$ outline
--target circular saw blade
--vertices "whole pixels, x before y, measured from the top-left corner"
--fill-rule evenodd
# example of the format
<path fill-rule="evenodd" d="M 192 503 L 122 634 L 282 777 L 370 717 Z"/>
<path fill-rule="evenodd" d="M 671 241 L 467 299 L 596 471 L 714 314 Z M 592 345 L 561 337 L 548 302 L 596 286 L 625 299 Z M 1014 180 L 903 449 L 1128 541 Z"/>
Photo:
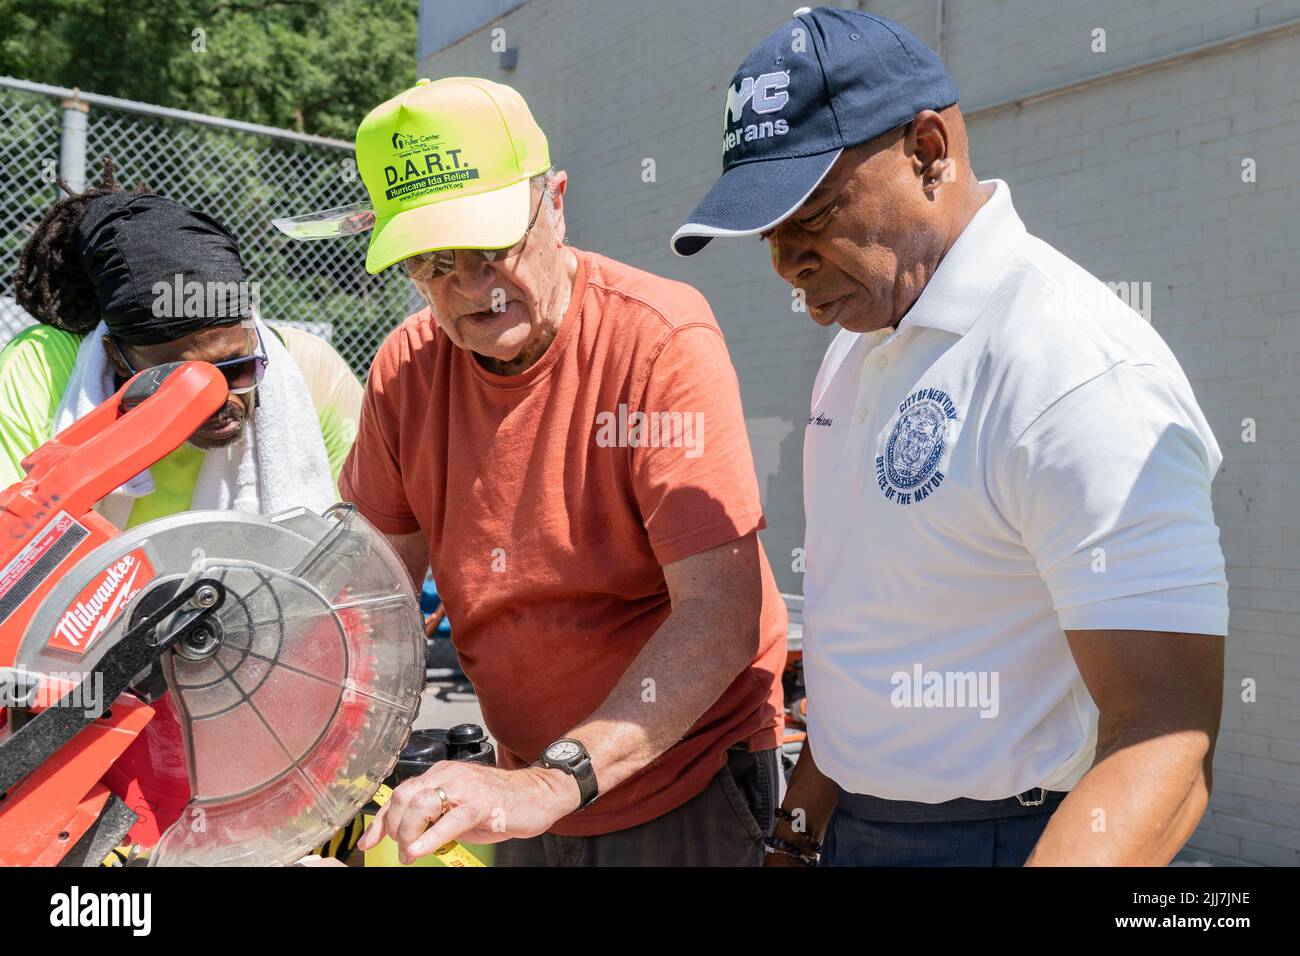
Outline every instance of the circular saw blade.
<path fill-rule="evenodd" d="M 96 574 L 134 553 L 150 563 L 154 585 L 201 576 L 219 581 L 226 592 L 223 605 L 205 621 L 213 637 L 205 646 L 179 645 L 163 655 L 163 669 L 179 722 L 192 798 L 188 807 L 163 835 L 150 858 L 150 865 L 272 865 L 296 860 L 357 814 L 392 767 L 414 720 L 424 682 L 422 624 L 404 566 L 381 535 L 347 508 L 324 516 L 300 509 L 271 518 L 228 512 L 195 512 L 151 522 L 125 533 L 89 556 L 43 605 L 23 642 L 29 667 L 67 666 L 68 649 L 48 641 L 70 599 L 95 583 Z M 90 667 L 125 631 L 130 612 L 119 615 L 84 651 L 82 666 Z"/>

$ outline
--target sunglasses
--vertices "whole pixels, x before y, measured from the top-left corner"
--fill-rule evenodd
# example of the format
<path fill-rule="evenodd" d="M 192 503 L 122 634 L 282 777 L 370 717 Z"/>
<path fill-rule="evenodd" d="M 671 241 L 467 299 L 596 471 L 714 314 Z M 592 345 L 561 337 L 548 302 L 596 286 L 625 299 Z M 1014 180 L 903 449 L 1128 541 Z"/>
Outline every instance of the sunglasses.
<path fill-rule="evenodd" d="M 253 326 L 257 344 L 257 350 L 250 355 L 209 363 L 221 371 L 227 382 L 229 393 L 238 395 L 253 391 L 263 380 L 270 359 L 265 352 L 259 330 Z M 141 370 L 135 368 L 127 357 L 121 345 L 114 339 L 115 349 L 132 377 Z"/>
<path fill-rule="evenodd" d="M 402 264 L 409 278 L 419 281 L 446 276 L 455 270 L 456 252 L 490 263 L 513 258 L 519 255 L 526 245 L 528 236 L 537 219 L 546 196 L 544 189 L 522 238 L 511 246 L 497 249 L 447 249 L 418 254 L 402 260 Z"/>

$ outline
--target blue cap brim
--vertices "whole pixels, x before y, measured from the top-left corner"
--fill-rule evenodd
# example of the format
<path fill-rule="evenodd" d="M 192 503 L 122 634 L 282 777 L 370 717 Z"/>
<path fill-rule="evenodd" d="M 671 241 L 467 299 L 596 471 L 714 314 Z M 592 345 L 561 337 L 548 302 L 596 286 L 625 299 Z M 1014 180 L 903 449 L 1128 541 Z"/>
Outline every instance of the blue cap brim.
<path fill-rule="evenodd" d="M 716 182 L 685 223 L 672 235 L 671 246 L 676 255 L 689 256 L 699 251 L 714 237 L 741 237 L 754 236 L 778 225 L 803 205 L 841 154 L 842 149 L 835 149 L 807 156 L 744 163 L 727 170 Z"/>

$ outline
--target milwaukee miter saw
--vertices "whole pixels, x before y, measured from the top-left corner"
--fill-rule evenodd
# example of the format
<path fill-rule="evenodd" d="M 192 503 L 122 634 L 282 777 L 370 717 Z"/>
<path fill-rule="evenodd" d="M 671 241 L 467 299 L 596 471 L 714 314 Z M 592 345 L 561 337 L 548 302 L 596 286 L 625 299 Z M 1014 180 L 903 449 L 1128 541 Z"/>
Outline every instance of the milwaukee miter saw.
<path fill-rule="evenodd" d="M 271 517 L 216 511 L 184 512 L 121 532 L 92 509 L 95 503 L 175 449 L 224 404 L 229 386 L 211 364 L 189 362 L 151 368 L 135 376 L 116 395 L 25 459 L 28 477 L 0 494 L 0 865 L 97 865 L 118 845 L 140 846 L 150 865 L 276 865 L 297 860 L 356 815 L 393 768 L 410 732 L 424 684 L 423 625 L 405 569 L 387 542 L 346 503 L 320 514 L 297 508 Z"/>

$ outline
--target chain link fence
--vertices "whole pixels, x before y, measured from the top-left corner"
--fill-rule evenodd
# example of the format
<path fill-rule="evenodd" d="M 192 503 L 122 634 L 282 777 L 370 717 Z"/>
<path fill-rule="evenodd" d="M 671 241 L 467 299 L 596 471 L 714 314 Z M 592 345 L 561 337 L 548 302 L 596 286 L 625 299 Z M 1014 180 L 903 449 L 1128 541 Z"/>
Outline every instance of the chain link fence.
<path fill-rule="evenodd" d="M 59 193 L 54 180 L 62 173 L 76 186 L 84 169 L 85 185 L 98 183 L 103 155 L 114 159 L 119 181 L 129 188 L 142 181 L 154 191 L 215 217 L 238 238 L 250 281 L 257 282 L 261 314 L 270 322 L 298 325 L 327 339 L 362 379 L 383 337 L 413 308 L 410 287 L 397 269 L 372 277 L 364 271 L 366 234 L 312 242 L 293 241 L 271 226 L 270 219 L 366 200 L 350 144 L 104 97 L 65 97 L 74 92 L 0 77 L 0 311 L 0 346 L 31 320 L 13 304 L 13 277 L 26 237 Z"/>

